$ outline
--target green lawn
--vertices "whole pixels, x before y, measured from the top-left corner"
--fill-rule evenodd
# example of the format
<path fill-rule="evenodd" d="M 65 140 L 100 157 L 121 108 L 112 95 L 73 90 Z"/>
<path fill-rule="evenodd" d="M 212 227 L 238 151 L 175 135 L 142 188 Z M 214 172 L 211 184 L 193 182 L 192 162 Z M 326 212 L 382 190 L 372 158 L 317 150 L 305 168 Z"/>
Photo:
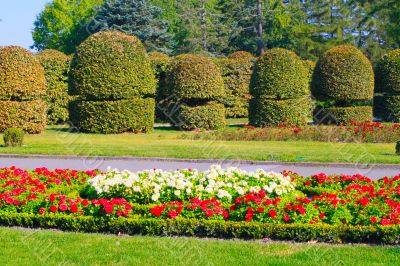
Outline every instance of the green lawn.
<path fill-rule="evenodd" d="M 50 231 L 0 228 L 0 260 L 2 265 L 293 265 L 397 265 L 400 255 L 400 247 L 393 247 L 358 245 L 299 244 L 281 243 L 268 243 L 244 241 L 202 239 L 186 238 L 134 237 L 116 236 L 93 234 L 67 233 Z"/>
<path fill-rule="evenodd" d="M 92 155 L 115 156 L 159 157 L 172 158 L 211 159 L 237 159 L 300 162 L 333 162 L 356 163 L 400 163 L 400 157 L 395 155 L 395 144 L 372 144 L 301 142 L 220 141 L 181 139 L 181 134 L 194 134 L 192 133 L 184 133 L 166 128 L 155 129 L 151 134 L 137 134 L 103 135 L 70 133 L 67 128 L 56 126 L 50 128 L 41 135 L 30 135 L 26 137 L 25 146 L 12 148 L 0 147 L 0 154 L 43 154 L 66 155 Z"/>

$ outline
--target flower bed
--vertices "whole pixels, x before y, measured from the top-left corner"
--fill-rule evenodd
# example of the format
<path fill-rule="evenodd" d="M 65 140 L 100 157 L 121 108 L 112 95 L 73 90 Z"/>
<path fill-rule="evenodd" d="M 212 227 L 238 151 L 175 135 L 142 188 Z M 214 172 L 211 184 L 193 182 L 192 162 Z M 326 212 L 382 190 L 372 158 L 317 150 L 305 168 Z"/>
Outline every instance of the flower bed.
<path fill-rule="evenodd" d="M 396 143 L 400 138 L 400 124 L 384 124 L 377 122 L 353 123 L 342 126 L 325 126 L 321 125 L 300 127 L 294 126 L 284 123 L 276 127 L 256 128 L 245 124 L 235 130 L 229 129 L 218 131 L 196 131 L 194 136 L 187 134 L 180 136 L 185 139 L 187 138 L 219 140 L 238 141 L 308 141 L 331 142 L 340 142 L 373 143 Z"/>
<path fill-rule="evenodd" d="M 170 171 L 150 170 L 134 173 L 124 171 L 110 170 L 105 173 L 99 171 L 49 170 L 42 168 L 31 171 L 14 168 L 0 169 L 0 224 L 99 232 L 122 232 L 131 234 L 140 233 L 159 235 L 188 235 L 226 237 L 270 237 L 276 239 L 290 239 L 302 241 L 313 239 L 338 242 L 370 242 L 397 243 L 400 235 L 400 175 L 392 178 L 386 177 L 376 181 L 360 175 L 348 176 L 344 175 L 332 176 L 321 174 L 305 178 L 290 172 L 270 173 L 260 170 L 248 172 L 233 168 L 225 169 L 215 166 L 204 172 L 193 170 Z M 153 197 L 155 193 L 160 195 L 157 199 Z M 290 230 L 279 233 L 275 230 Z M 203 189 L 196 188 L 203 185 Z"/>

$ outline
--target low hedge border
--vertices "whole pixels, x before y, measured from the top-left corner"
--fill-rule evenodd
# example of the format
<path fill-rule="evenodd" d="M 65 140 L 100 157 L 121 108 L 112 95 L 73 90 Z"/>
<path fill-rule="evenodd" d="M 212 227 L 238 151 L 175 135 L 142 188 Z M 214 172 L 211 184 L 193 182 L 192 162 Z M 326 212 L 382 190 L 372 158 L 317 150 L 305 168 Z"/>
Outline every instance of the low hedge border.
<path fill-rule="evenodd" d="M 399 243 L 400 239 L 400 226 L 381 227 L 363 226 L 348 226 L 344 225 L 336 226 L 317 224 L 312 225 L 308 224 L 286 224 L 282 225 L 272 224 L 265 224 L 254 222 L 201 221 L 193 219 L 178 219 L 172 220 L 123 218 L 113 219 L 98 218 L 85 216 L 81 217 L 73 217 L 65 215 L 46 215 L 15 213 L 12 214 L 0 212 L 0 225 L 5 226 L 17 226 L 33 228 L 56 229 L 67 231 L 93 233 L 109 233 L 116 234 L 121 233 L 131 235 L 174 236 L 207 237 L 211 237 L 229 239 L 233 238 L 246 239 L 263 239 L 268 238 L 274 240 L 286 240 L 299 242 L 314 241 L 333 243 L 363 243 L 386 244 L 394 245 Z"/>
<path fill-rule="evenodd" d="M 314 111 L 314 122 L 317 124 L 346 124 L 352 121 L 359 122 L 363 122 L 368 121 L 373 119 L 373 106 L 353 106 L 351 107 L 344 107 L 316 108 Z"/>

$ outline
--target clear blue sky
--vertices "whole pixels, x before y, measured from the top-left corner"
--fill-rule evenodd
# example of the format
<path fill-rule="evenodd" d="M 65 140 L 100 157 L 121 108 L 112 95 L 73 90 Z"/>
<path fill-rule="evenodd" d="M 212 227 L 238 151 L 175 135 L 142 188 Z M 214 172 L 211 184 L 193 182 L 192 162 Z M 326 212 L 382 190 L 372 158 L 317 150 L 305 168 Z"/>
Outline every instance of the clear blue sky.
<path fill-rule="evenodd" d="M 13 45 L 18 45 L 27 48 L 33 44 L 31 32 L 33 28 L 33 24 L 37 15 L 44 9 L 45 5 L 50 0 L 2 0 L 0 8 L 0 46 Z"/>

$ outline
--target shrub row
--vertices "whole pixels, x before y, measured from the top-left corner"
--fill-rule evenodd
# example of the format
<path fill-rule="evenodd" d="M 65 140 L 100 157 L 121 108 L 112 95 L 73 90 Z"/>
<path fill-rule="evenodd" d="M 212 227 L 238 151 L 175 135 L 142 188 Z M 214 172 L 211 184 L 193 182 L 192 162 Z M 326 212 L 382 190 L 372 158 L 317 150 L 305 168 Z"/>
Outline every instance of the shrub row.
<path fill-rule="evenodd" d="M 329 107 L 325 108 L 317 107 L 314 111 L 314 122 L 317 124 L 347 124 L 352 121 L 356 122 L 365 121 L 369 121 L 373 116 L 373 108 L 370 106 L 352 106 L 350 107 Z"/>
<path fill-rule="evenodd" d="M 5 226 L 17 226 L 33 228 L 54 229 L 77 232 L 98 233 L 105 233 L 135 235 L 172 236 L 211 237 L 229 239 L 235 238 L 244 239 L 263 239 L 268 238 L 274 240 L 287 240 L 299 242 L 316 241 L 334 243 L 370 243 L 395 245 L 399 243 L 400 227 L 398 226 L 383 227 L 367 226 L 354 226 L 340 225 L 336 226 L 317 224 L 266 224 L 255 222 L 236 222 L 196 220 L 194 219 L 176 219 L 172 220 L 150 219 L 133 219 L 129 218 L 109 219 L 98 218 L 85 216 L 81 217 L 73 217 L 65 215 L 41 215 L 18 213 L 1 213 L 0 218 L 0 225 Z"/>

